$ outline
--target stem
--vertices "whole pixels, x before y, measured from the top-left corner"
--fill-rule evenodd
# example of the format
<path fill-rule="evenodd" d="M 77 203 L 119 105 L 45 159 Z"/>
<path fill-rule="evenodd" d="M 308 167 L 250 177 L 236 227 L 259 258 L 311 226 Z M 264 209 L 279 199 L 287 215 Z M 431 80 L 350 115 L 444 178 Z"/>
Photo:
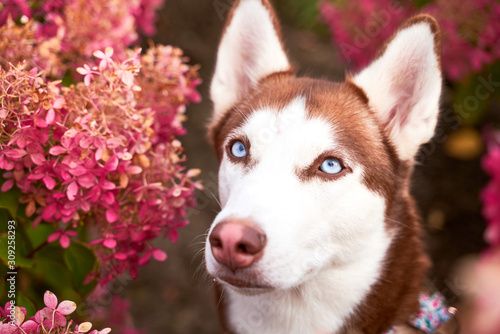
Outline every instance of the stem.
<path fill-rule="evenodd" d="M 47 245 L 48 245 L 48 242 L 46 241 L 44 242 L 39 246 L 30 252 L 26 257 L 28 258 L 32 258 L 37 251 L 38 251 Z"/>

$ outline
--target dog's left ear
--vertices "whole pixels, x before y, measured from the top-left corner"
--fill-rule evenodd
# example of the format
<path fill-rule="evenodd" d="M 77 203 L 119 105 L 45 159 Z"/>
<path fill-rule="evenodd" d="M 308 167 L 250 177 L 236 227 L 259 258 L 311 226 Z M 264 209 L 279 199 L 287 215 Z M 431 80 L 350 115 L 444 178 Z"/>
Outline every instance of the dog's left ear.
<path fill-rule="evenodd" d="M 363 89 L 368 97 L 370 106 L 376 114 L 388 134 L 391 141 L 397 149 L 400 159 L 405 160 L 413 160 L 421 144 L 425 143 L 432 138 L 438 118 L 442 82 L 440 60 L 440 39 L 438 23 L 429 15 L 418 15 L 406 21 L 390 40 L 387 45 L 383 47 L 375 61 L 352 79 L 354 83 Z"/>
<path fill-rule="evenodd" d="M 214 105 L 213 124 L 219 119 L 236 103 L 257 86 L 258 81 L 271 74 L 278 72 L 286 72 L 291 71 L 291 66 L 284 49 L 277 17 L 268 0 L 236 0 L 228 16 L 228 20 L 224 29 L 218 51 L 215 72 L 212 80 L 210 94 Z"/>

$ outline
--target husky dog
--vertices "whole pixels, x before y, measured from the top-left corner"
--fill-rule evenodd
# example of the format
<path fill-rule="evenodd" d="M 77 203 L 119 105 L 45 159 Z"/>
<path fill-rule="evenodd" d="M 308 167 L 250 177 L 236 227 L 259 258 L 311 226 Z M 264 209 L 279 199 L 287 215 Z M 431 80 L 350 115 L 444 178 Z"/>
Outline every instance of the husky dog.
<path fill-rule="evenodd" d="M 406 323 L 419 308 L 419 295 L 425 290 L 424 281 L 430 263 L 423 249 L 419 220 L 409 188 L 415 156 L 420 146 L 432 138 L 438 118 L 442 79 L 440 60 L 440 38 L 438 25 L 431 16 L 420 15 L 407 20 L 381 48 L 375 60 L 363 70 L 339 83 L 296 76 L 285 51 L 277 17 L 268 0 L 236 0 L 223 31 L 210 93 L 214 108 L 209 134 L 220 162 L 219 189 L 222 209 L 211 226 L 205 249 L 206 266 L 209 274 L 215 278 L 219 298 L 220 316 L 225 331 L 233 333 L 315 333 L 412 333 Z"/>

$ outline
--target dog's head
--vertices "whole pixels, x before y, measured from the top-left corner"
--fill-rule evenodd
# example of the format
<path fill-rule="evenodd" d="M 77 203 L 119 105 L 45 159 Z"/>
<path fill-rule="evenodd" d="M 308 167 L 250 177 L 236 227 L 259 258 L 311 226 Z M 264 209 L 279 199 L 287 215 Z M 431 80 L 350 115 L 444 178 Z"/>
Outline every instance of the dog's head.
<path fill-rule="evenodd" d="M 224 29 L 211 88 L 214 111 L 210 135 L 220 161 L 219 188 L 222 209 L 212 224 L 205 250 L 206 264 L 209 273 L 239 291 L 292 288 L 306 282 L 326 268 L 344 268 L 361 263 L 380 267 L 396 231 L 387 222 L 387 211 L 401 182 L 397 177 L 402 164 L 411 166 L 419 147 L 432 137 L 437 120 L 441 83 L 438 27 L 430 16 L 418 16 L 406 22 L 382 49 L 371 65 L 342 83 L 296 77 L 285 51 L 276 17 L 267 0 L 240 0 L 234 5 Z"/>

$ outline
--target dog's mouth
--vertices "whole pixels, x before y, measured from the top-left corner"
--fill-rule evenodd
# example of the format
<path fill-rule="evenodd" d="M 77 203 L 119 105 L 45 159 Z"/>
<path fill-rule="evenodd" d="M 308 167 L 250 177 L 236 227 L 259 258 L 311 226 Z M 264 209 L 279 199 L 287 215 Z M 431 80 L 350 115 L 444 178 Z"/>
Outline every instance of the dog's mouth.
<path fill-rule="evenodd" d="M 259 291 L 269 290 L 273 289 L 271 286 L 251 281 L 242 279 L 232 276 L 221 276 L 216 279 L 218 280 L 229 285 L 234 288 L 239 289 Z"/>

